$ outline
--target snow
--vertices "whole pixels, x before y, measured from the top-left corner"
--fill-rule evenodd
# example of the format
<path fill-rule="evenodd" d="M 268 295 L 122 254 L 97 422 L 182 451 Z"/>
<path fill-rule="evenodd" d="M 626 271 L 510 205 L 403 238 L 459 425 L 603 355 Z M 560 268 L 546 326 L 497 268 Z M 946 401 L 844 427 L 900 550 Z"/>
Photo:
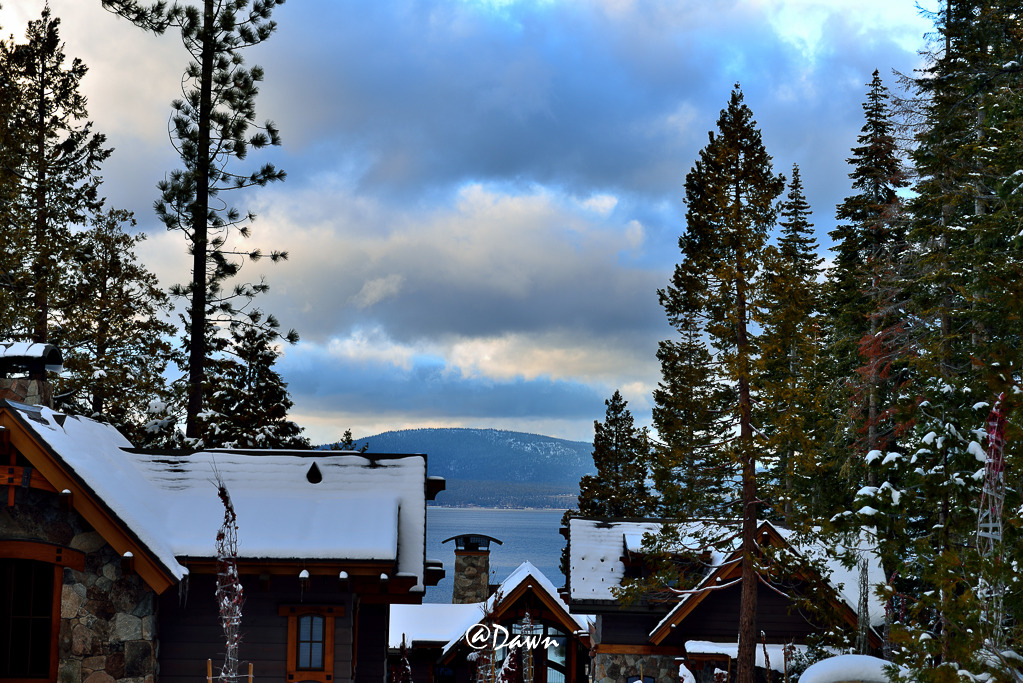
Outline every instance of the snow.
<path fill-rule="evenodd" d="M 635 521 L 621 521 L 607 522 L 595 520 L 572 518 L 569 522 L 570 534 L 569 555 L 571 601 L 584 600 L 617 601 L 612 589 L 619 585 L 625 571 L 623 556 L 625 552 L 640 552 L 642 547 L 642 536 L 648 533 L 657 534 L 662 526 L 659 522 Z M 708 527 L 703 523 L 697 522 L 681 525 L 682 543 L 695 548 L 705 545 L 694 536 Z M 720 561 L 721 557 L 717 556 L 711 563 Z"/>
<path fill-rule="evenodd" d="M 467 629 L 482 618 L 481 603 L 457 604 L 444 604 L 429 603 L 421 605 L 395 604 L 390 605 L 389 648 L 399 648 L 404 634 L 407 644 L 419 642 L 442 644 L 461 638 Z"/>
<path fill-rule="evenodd" d="M 679 668 L 679 675 L 680 683 L 697 683 L 694 675 L 688 668 L 685 664 L 681 664 Z"/>
<path fill-rule="evenodd" d="M 967 449 L 969 453 L 973 455 L 980 462 L 987 462 L 987 454 L 981 445 L 975 441 L 971 441 Z"/>
<path fill-rule="evenodd" d="M 799 678 L 799 683 L 839 683 L 845 681 L 860 681 L 882 683 L 888 683 L 888 678 L 883 668 L 890 665 L 887 661 L 867 655 L 847 654 L 822 660 L 808 667 Z"/>
<path fill-rule="evenodd" d="M 239 516 L 239 558 L 365 560 L 397 561 L 397 572 L 417 577 L 422 585 L 425 556 L 425 489 L 426 465 L 424 456 L 372 459 L 355 453 L 320 451 L 208 451 L 185 455 L 156 455 L 130 452 L 131 444 L 111 426 L 81 417 L 59 416 L 50 409 L 11 404 L 26 424 L 138 538 L 178 579 L 185 575 L 187 558 L 215 558 L 215 538 L 224 514 L 214 483 L 214 467 L 226 484 Z M 315 461 L 323 480 L 312 485 L 305 476 Z"/>
<path fill-rule="evenodd" d="M 868 464 L 872 463 L 883 456 L 882 452 L 879 450 L 870 450 L 865 457 L 865 462 Z"/>
<path fill-rule="evenodd" d="M 764 654 L 765 646 L 770 663 L 770 669 L 783 673 L 785 669 L 785 655 L 784 650 L 787 646 L 798 652 L 804 652 L 809 648 L 804 645 L 769 644 L 765 645 L 758 643 L 756 647 L 756 667 L 766 668 Z M 737 660 L 738 644 L 734 642 L 728 643 L 693 640 L 685 643 L 685 651 L 691 655 L 710 655 L 719 654 Z M 800 677 L 800 683 L 803 683 L 804 678 Z"/>

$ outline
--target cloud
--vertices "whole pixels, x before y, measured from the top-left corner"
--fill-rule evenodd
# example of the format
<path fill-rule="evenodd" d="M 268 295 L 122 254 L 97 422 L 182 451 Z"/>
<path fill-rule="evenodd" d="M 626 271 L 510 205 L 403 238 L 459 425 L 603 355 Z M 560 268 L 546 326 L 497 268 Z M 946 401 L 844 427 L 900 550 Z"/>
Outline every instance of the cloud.
<path fill-rule="evenodd" d="M 385 277 L 376 278 L 365 283 L 360 291 L 351 298 L 358 308 L 363 309 L 374 305 L 387 298 L 398 295 L 404 282 L 404 276 L 400 274 L 391 274 Z"/>

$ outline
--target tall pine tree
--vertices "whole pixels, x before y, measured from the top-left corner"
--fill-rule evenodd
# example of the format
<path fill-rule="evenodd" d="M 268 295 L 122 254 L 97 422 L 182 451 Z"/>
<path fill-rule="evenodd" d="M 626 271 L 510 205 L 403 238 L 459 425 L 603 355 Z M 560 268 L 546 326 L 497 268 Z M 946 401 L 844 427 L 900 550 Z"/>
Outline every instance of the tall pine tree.
<path fill-rule="evenodd" d="M 241 212 L 224 201 L 223 192 L 282 181 L 286 174 L 269 163 L 249 172 L 236 170 L 237 163 L 246 159 L 248 151 L 281 144 L 279 134 L 272 122 L 256 125 L 255 100 L 264 71 L 259 66 L 246 67 L 240 52 L 268 39 L 277 27 L 270 14 L 283 0 L 204 0 L 198 5 L 157 3 L 148 7 L 132 0 L 103 0 L 103 5 L 148 30 L 159 33 L 171 26 L 177 27 L 191 59 L 183 81 L 183 98 L 173 102 L 172 139 L 184 165 L 158 185 L 162 195 L 156 204 L 157 214 L 168 229 L 182 231 L 193 259 L 190 282 L 171 291 L 189 302 L 184 332 L 187 362 L 186 437 L 201 439 L 201 416 L 207 396 L 207 365 L 220 344 L 210 337 L 226 327 L 210 323 L 239 322 L 254 326 L 260 323 L 243 313 L 252 297 L 267 290 L 265 283 L 228 285 L 246 261 L 260 259 L 261 250 L 237 251 L 228 246 L 231 234 L 248 238 L 253 214 Z M 269 257 L 275 261 L 288 257 L 286 252 L 272 252 Z M 294 331 L 282 336 L 289 341 L 298 341 Z M 277 333 L 272 327 L 262 331 Z"/>
<path fill-rule="evenodd" d="M 761 284 L 768 230 L 775 224 L 775 202 L 785 186 L 782 176 L 776 176 L 751 113 L 737 85 L 717 122 L 718 132 L 709 132 L 709 141 L 685 181 L 687 229 L 679 240 L 682 257 L 667 288 L 658 292 L 672 326 L 696 317 L 704 327 L 717 361 L 720 381 L 734 387 L 731 402 L 715 407 L 730 416 L 733 433 L 725 433 L 715 447 L 722 466 L 732 465 L 738 482 L 739 496 L 734 515 L 741 519 L 742 583 L 739 618 L 738 683 L 753 683 L 755 662 L 757 597 L 756 540 L 758 505 L 756 458 L 764 446 L 754 427 L 753 388 L 757 366 L 757 341 L 754 326 L 764 305 Z"/>

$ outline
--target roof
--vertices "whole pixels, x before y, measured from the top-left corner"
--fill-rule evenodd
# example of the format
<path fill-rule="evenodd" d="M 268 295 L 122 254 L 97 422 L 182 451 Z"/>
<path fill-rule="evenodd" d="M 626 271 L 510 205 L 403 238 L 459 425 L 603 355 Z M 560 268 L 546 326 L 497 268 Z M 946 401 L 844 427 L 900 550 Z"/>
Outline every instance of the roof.
<path fill-rule="evenodd" d="M 416 578 L 416 586 L 423 587 L 425 567 L 426 456 L 383 456 L 333 451 L 245 451 L 215 450 L 186 454 L 158 454 L 139 452 L 113 427 L 87 418 L 59 414 L 48 408 L 0 401 L 0 407 L 16 418 L 79 488 L 94 499 L 177 580 L 188 573 L 187 560 L 215 557 L 215 537 L 225 515 L 213 480 L 218 472 L 231 495 L 238 517 L 239 559 L 384 561 L 396 564 L 397 574 Z M 314 462 L 322 478 L 306 477 Z"/>
<path fill-rule="evenodd" d="M 62 371 L 62 354 L 58 348 L 50 344 L 27 342 L 0 341 L 0 371 L 7 373 L 12 371 L 32 369 L 37 371 L 46 370 L 58 372 Z"/>
<path fill-rule="evenodd" d="M 399 648 L 404 634 L 407 644 L 434 645 L 443 645 L 442 654 L 446 655 L 460 643 L 467 630 L 490 614 L 499 619 L 503 612 L 514 605 L 526 590 L 533 590 L 566 626 L 571 626 L 576 631 L 589 629 L 588 616 L 570 614 L 564 601 L 560 598 L 556 587 L 542 572 L 531 563 L 527 561 L 522 563 L 507 577 L 487 600 L 475 603 L 455 604 L 390 605 L 389 648 Z"/>
<path fill-rule="evenodd" d="M 621 584 L 625 570 L 624 556 L 631 552 L 641 552 L 643 534 L 657 533 L 667 520 L 615 520 L 572 518 L 569 522 L 569 600 L 575 605 L 601 604 L 616 605 L 617 600 L 612 589 Z M 793 532 L 779 528 L 769 522 L 764 521 L 759 523 L 758 534 L 768 533 L 774 540 L 775 545 L 783 546 L 804 557 L 822 561 L 830 573 L 827 579 L 844 606 L 855 614 L 858 609 L 859 568 L 848 568 L 837 558 L 848 549 L 840 545 L 827 547 L 819 543 L 801 545 Z M 693 592 L 686 593 L 653 630 L 650 635 L 655 643 L 663 639 L 672 624 L 676 624 L 710 593 L 698 590 L 719 580 L 728 581 L 737 570 L 738 538 L 711 553 L 704 577 Z M 732 522 L 702 520 L 679 523 L 679 546 L 696 549 L 707 544 L 699 538 L 722 533 Z M 875 545 L 865 535 L 853 551 L 867 562 L 869 585 L 876 585 L 886 580 Z M 877 626 L 884 621 L 883 604 L 874 592 L 869 591 L 868 605 L 871 624 Z"/>
<path fill-rule="evenodd" d="M 568 582 L 569 600 L 574 603 L 604 602 L 616 605 L 618 601 L 612 589 L 620 585 L 626 570 L 624 559 L 627 552 L 641 552 L 644 534 L 658 534 L 665 520 L 613 520 L 580 518 L 576 517 L 569 520 L 569 558 L 570 576 Z M 698 538 L 708 528 L 704 521 L 679 524 L 680 536 L 680 545 L 697 548 L 706 544 Z M 719 563 L 724 556 L 716 552 L 710 559 L 711 564 Z"/>

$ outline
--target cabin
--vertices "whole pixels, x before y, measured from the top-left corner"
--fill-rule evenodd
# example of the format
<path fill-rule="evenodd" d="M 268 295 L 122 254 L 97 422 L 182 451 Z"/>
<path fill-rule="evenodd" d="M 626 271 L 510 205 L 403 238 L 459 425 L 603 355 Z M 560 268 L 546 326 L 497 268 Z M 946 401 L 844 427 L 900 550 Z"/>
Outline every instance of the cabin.
<path fill-rule="evenodd" d="M 514 674 L 507 678 L 514 683 L 587 683 L 589 667 L 589 617 L 571 614 L 554 585 L 540 570 L 527 561 L 520 565 L 483 600 L 476 602 L 457 601 L 460 592 L 457 575 L 453 604 L 392 605 L 389 643 L 392 672 L 403 666 L 403 648 L 415 683 L 469 683 L 477 680 L 477 669 L 484 660 L 478 656 L 483 649 L 496 650 L 492 666 L 497 672 L 514 658 Z M 517 637 L 531 636 L 531 643 L 516 647 L 501 647 Z"/>
<path fill-rule="evenodd" d="M 630 578 L 640 578 L 649 572 L 643 536 L 659 534 L 667 520 L 572 518 L 562 530 L 568 542 L 569 572 L 563 594 L 572 613 L 595 614 L 592 649 L 595 683 L 678 683 L 680 662 L 702 683 L 713 681 L 715 668 L 728 672 L 736 655 L 741 575 L 735 523 L 704 520 L 688 522 L 669 521 L 678 537 L 677 553 L 672 559 L 683 588 L 650 592 L 626 604 L 617 590 Z M 884 607 L 873 593 L 859 595 L 860 569 L 846 567 L 822 547 L 800 545 L 790 532 L 765 521 L 758 524 L 757 545 L 774 549 L 770 556 L 787 558 L 787 567 L 774 566 L 762 575 L 758 588 L 758 629 L 763 632 L 763 642 L 758 644 L 758 667 L 784 671 L 787 645 L 804 646 L 810 637 L 836 627 L 856 632 L 859 621 L 858 611 L 866 604 L 870 646 L 879 649 L 881 642 L 878 632 L 884 621 Z M 869 586 L 885 581 L 877 553 L 867 544 L 856 553 L 867 568 Z M 713 538 L 734 539 L 721 545 L 708 542 Z M 807 599 L 815 605 L 813 610 L 806 609 Z"/>
<path fill-rule="evenodd" d="M 428 477 L 426 455 L 387 455 L 329 451 L 215 450 L 196 452 L 155 452 L 136 449 L 113 427 L 88 418 L 63 414 L 48 407 L 0 399 L 0 498 L 0 681 L 77 683 L 191 683 L 206 678 L 209 660 L 216 676 L 225 647 L 215 595 L 218 566 L 216 538 L 226 516 L 216 482 L 223 481 L 237 515 L 237 566 L 244 597 L 240 658 L 243 674 L 284 683 L 379 683 L 385 680 L 390 605 L 421 603 L 425 588 L 443 578 L 443 566 L 425 558 L 426 503 L 445 487 L 443 479 Z M 46 357 L 47 349 L 17 349 L 21 356 Z M 34 393 L 13 382 L 6 396 Z"/>

